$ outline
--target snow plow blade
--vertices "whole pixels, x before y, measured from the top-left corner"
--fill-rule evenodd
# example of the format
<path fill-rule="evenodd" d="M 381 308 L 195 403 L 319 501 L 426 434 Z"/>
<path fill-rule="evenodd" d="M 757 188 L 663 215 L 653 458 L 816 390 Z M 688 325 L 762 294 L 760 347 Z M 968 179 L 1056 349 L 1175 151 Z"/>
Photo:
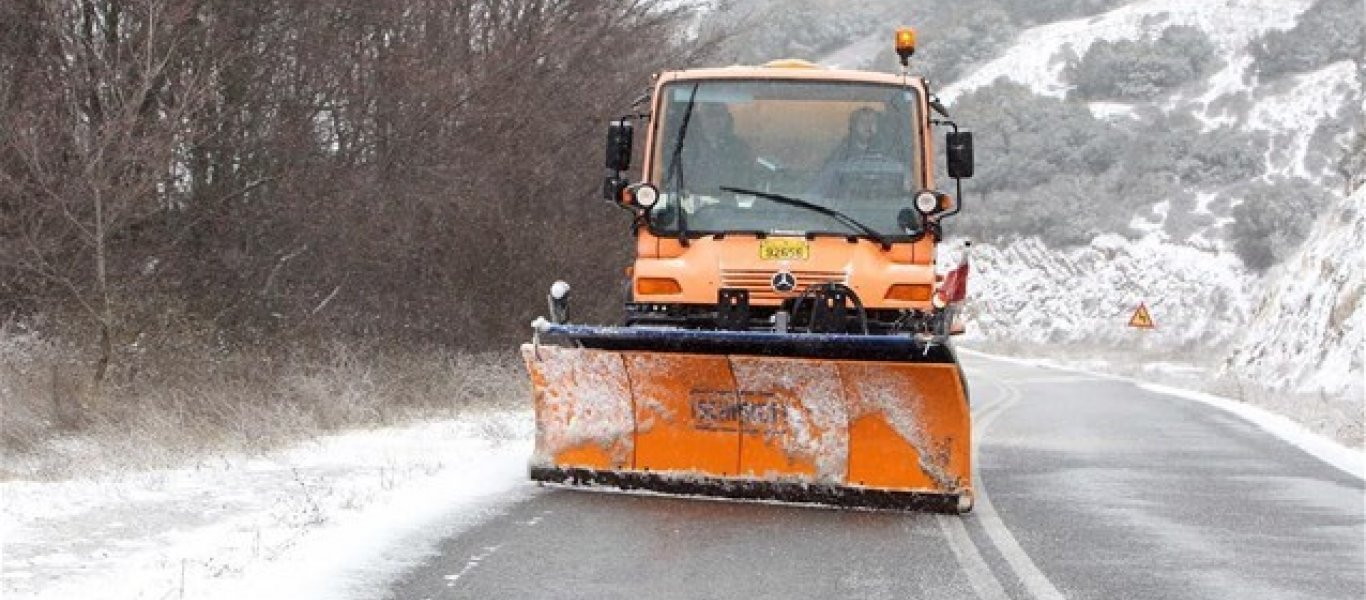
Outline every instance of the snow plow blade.
<path fill-rule="evenodd" d="M 531 376 L 537 428 L 530 476 L 538 481 L 746 499 L 760 499 L 877 508 L 964 512 L 972 509 L 970 415 L 966 387 L 951 347 L 906 336 L 791 334 L 547 325 L 539 335 L 566 341 L 569 345 L 526 344 L 521 349 Z"/>

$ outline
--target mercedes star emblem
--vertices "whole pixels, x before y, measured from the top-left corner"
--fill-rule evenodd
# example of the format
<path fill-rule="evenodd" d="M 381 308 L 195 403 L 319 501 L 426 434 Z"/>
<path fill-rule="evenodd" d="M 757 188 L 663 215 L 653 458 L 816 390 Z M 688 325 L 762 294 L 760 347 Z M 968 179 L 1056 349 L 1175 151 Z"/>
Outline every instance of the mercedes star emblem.
<path fill-rule="evenodd" d="M 792 273 L 784 271 L 776 273 L 772 278 L 771 283 L 772 287 L 775 291 L 782 292 L 790 292 L 794 290 L 796 286 L 796 280 Z"/>

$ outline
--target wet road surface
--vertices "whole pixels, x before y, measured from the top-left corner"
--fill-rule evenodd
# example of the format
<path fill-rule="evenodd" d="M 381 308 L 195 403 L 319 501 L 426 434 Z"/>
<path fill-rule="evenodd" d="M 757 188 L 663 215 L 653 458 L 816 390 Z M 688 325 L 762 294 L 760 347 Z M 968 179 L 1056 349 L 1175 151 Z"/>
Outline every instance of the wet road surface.
<path fill-rule="evenodd" d="M 1198 403 L 1145 390 L 1127 382 L 969 356 L 963 359 L 972 393 L 978 454 L 977 509 L 965 516 L 861 511 L 543 488 L 491 519 L 442 542 L 440 555 L 402 576 L 389 593 L 399 599 L 496 598 L 1095 598 L 1366 599 L 1366 484 L 1231 415 Z"/>

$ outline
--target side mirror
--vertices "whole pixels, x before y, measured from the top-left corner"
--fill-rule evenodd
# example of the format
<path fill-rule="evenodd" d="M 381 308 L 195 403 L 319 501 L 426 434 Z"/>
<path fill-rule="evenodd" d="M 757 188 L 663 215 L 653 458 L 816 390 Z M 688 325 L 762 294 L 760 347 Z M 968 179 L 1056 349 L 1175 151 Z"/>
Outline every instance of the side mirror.
<path fill-rule="evenodd" d="M 974 171 L 973 140 L 971 132 L 951 132 L 946 134 L 946 154 L 948 174 L 950 178 L 972 178 Z"/>
<path fill-rule="evenodd" d="M 631 160 L 634 131 L 633 123 L 626 120 L 619 120 L 610 122 L 606 143 L 606 168 L 616 172 L 629 170 Z"/>

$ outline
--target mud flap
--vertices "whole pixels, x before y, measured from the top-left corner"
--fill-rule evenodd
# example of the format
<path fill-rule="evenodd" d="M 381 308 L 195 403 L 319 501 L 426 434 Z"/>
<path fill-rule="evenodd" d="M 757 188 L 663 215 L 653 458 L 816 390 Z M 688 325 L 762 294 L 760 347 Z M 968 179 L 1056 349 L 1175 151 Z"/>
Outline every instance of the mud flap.
<path fill-rule="evenodd" d="M 971 497 L 970 412 L 957 363 L 873 360 L 834 360 L 794 357 L 591 349 L 525 345 L 521 350 L 531 375 L 538 433 L 531 472 L 537 479 L 616 485 L 739 497 L 761 497 L 856 505 L 919 505 L 926 495 L 948 500 Z"/>

